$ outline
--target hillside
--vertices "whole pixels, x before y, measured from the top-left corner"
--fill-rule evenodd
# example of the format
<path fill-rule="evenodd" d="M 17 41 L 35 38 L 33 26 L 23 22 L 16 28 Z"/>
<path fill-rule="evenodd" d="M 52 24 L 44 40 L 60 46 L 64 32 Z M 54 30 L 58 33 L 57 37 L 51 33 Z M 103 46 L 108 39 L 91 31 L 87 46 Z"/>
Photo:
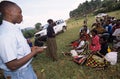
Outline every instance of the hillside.
<path fill-rule="evenodd" d="M 37 73 L 39 77 L 39 79 L 119 79 L 120 77 L 120 58 L 117 59 L 119 59 L 117 64 L 113 66 L 109 66 L 107 69 L 103 70 L 97 70 L 93 68 L 88 67 L 84 65 L 78 65 L 72 61 L 71 62 L 72 58 L 69 56 L 63 56 L 61 52 L 63 51 L 66 52 L 70 50 L 70 47 L 67 46 L 70 42 L 78 38 L 78 33 L 80 28 L 83 24 L 83 22 L 84 18 L 82 19 L 76 19 L 78 20 L 73 19 L 69 19 L 67 22 L 68 29 L 67 30 L 65 33 L 62 33 L 57 36 L 58 51 L 58 55 L 59 59 L 57 62 L 54 62 L 45 56 L 45 51 L 44 53 L 37 56 L 32 63 L 34 68 Z M 89 15 L 91 16 L 88 16 L 88 26 L 90 27 L 93 22 L 95 21 L 95 17 L 93 15 Z M 120 10 L 118 11 L 107 13 L 111 16 L 113 16 L 117 18 L 120 18 Z M 41 75 L 45 77 L 46 78 L 41 78 Z"/>
<path fill-rule="evenodd" d="M 93 13 L 95 15 L 99 13 L 103 13 L 110 12 L 118 10 L 120 10 L 120 0 L 93 0 L 89 1 L 87 0 L 83 3 L 78 5 L 78 7 L 72 11 L 71 10 L 69 14 L 71 18 L 75 18 L 82 17 L 89 14 L 89 13 Z"/>
<path fill-rule="evenodd" d="M 70 42 L 78 38 L 78 34 L 79 30 L 83 24 L 83 22 L 84 18 L 80 19 L 71 19 L 67 20 L 67 25 L 68 27 L 66 32 L 64 33 L 59 34 L 56 38 L 58 47 L 58 54 L 59 60 L 57 62 L 53 62 L 53 61 L 46 57 L 45 53 L 46 51 L 41 54 L 38 55 L 34 58 L 32 63 L 33 67 L 37 74 L 38 78 L 39 79 L 119 79 L 120 77 L 120 51 L 118 54 L 118 60 L 117 64 L 113 66 L 109 66 L 104 70 L 98 70 L 94 68 L 88 67 L 85 65 L 79 65 L 75 63 L 72 61 L 72 57 L 68 56 L 63 56 L 61 52 L 65 52 L 70 51 L 70 47 L 67 46 Z M 94 17 L 91 13 L 88 17 L 88 26 L 90 27 L 95 20 L 95 15 Z M 120 10 L 118 11 L 116 11 L 108 13 L 111 16 L 113 16 L 117 18 L 117 19 L 120 18 Z M 33 39 L 32 39 L 33 41 L 35 40 Z M 4 79 L 2 78 L 0 78 L 0 79 Z"/>

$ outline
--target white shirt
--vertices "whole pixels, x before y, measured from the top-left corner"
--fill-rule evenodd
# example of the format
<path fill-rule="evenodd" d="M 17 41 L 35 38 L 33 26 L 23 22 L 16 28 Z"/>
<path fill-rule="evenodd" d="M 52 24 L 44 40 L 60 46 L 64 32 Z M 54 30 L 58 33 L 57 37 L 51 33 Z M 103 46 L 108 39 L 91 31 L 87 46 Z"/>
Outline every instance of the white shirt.
<path fill-rule="evenodd" d="M 80 53 L 84 51 L 84 49 L 79 49 L 81 50 L 71 50 L 70 52 L 72 55 L 72 57 L 78 56 L 78 51 Z M 77 48 L 79 48 L 85 45 L 85 41 L 81 41 L 78 46 Z"/>
<path fill-rule="evenodd" d="M 78 46 L 77 48 L 80 48 L 85 45 L 85 41 L 81 41 Z M 83 52 L 84 51 L 84 47 L 83 49 L 77 50 L 75 51 L 79 52 Z"/>
<path fill-rule="evenodd" d="M 90 32 L 89 28 L 87 28 L 87 34 L 91 33 Z M 82 29 L 83 31 L 84 27 L 83 27 L 82 28 L 81 27 L 79 31 L 80 33 Z"/>
<path fill-rule="evenodd" d="M 118 40 L 120 40 L 120 28 L 119 28 L 117 29 L 116 29 L 112 35 L 117 37 L 115 38 Z"/>
<path fill-rule="evenodd" d="M 19 29 L 13 24 L 4 20 L 1 26 L 0 27 L 0 68 L 7 71 L 10 71 L 5 64 L 6 63 L 15 59 L 19 59 L 25 56 L 31 52 L 31 50 L 28 44 L 27 43 L 27 42 L 22 33 L 20 29 Z M 32 59 L 31 60 L 20 68 L 19 69 L 25 68 L 28 64 L 29 65 Z"/>
<path fill-rule="evenodd" d="M 120 36 L 120 28 L 116 29 L 112 35 L 115 36 Z"/>

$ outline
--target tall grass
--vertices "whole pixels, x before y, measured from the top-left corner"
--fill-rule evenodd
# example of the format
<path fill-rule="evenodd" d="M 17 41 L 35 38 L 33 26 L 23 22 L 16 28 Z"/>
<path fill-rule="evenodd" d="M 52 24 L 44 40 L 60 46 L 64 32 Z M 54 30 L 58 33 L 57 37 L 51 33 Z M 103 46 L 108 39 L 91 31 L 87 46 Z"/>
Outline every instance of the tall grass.
<path fill-rule="evenodd" d="M 69 56 L 63 56 L 61 52 L 63 51 L 65 52 L 70 51 L 70 47 L 67 46 L 70 42 L 78 38 L 79 29 L 80 29 L 83 24 L 83 20 L 85 19 L 74 20 L 76 19 L 71 19 L 67 21 L 67 25 L 68 27 L 66 32 L 64 33 L 59 34 L 56 38 L 58 47 L 58 56 L 59 60 L 57 62 L 53 62 L 52 60 L 47 57 L 46 58 L 45 52 L 44 52 L 36 57 L 34 59 L 32 63 L 33 66 L 39 78 L 37 79 L 119 79 L 120 77 L 120 62 L 119 60 L 117 64 L 113 66 L 109 66 L 106 70 L 97 70 L 93 68 L 88 67 L 85 65 L 78 65 L 71 60 L 73 59 Z M 95 20 L 95 17 L 93 16 L 89 16 L 88 19 L 88 26 L 90 27 Z M 109 15 L 114 16 L 117 18 L 120 18 L 120 11 L 118 11 L 114 12 L 108 13 Z M 44 70 L 43 72 L 41 71 Z"/>

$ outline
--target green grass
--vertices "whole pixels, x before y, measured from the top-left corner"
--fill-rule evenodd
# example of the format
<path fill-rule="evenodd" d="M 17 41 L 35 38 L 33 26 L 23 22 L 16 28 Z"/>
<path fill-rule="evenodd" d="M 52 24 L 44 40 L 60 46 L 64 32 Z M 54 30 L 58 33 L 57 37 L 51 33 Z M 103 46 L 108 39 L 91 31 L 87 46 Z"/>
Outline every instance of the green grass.
<path fill-rule="evenodd" d="M 81 23 L 83 23 L 83 19 L 76 20 L 72 19 L 69 19 L 67 22 L 67 24 L 68 28 L 66 32 L 64 33 L 59 34 L 56 38 L 58 47 L 58 56 L 59 60 L 56 62 L 54 62 L 50 59 L 46 57 L 45 52 L 44 52 L 36 57 L 36 59 L 35 57 L 32 63 L 34 68 L 34 69 L 38 75 L 39 77 L 39 79 L 119 79 L 120 77 L 120 62 L 119 60 L 117 64 L 113 66 L 109 66 L 106 70 L 97 70 L 93 68 L 88 67 L 84 65 L 78 65 L 72 61 L 71 62 L 72 58 L 73 57 L 68 56 L 64 56 L 60 53 L 63 51 L 69 51 L 70 49 L 67 45 L 72 41 L 78 38 L 78 33 L 80 28 L 83 24 Z M 91 26 L 94 21 L 95 23 L 95 17 L 93 16 L 89 16 L 88 19 L 88 24 L 89 28 Z M 117 18 L 120 18 L 120 11 L 116 11 L 114 12 L 108 13 L 109 15 L 114 16 Z M 44 72 L 42 73 L 41 70 L 44 69 Z M 46 78 L 41 78 L 42 74 L 44 77 Z"/>
<path fill-rule="evenodd" d="M 79 29 L 82 27 L 83 23 L 83 20 L 85 19 L 79 19 L 77 20 L 73 19 L 69 19 L 67 22 L 67 27 L 68 25 L 67 31 L 64 33 L 59 34 L 56 38 L 58 47 L 58 52 L 57 52 L 59 60 L 57 62 L 53 62 L 52 60 L 47 57 L 46 56 L 45 51 L 42 53 L 38 55 L 33 59 L 32 64 L 34 69 L 38 76 L 38 79 L 119 79 L 120 77 L 120 59 L 117 64 L 113 66 L 109 66 L 106 70 L 97 70 L 93 68 L 89 67 L 88 67 L 85 65 L 78 65 L 72 61 L 71 62 L 72 58 L 73 57 L 68 56 L 64 56 L 60 53 L 63 51 L 70 51 L 70 47 L 66 46 L 67 45 L 72 41 L 78 38 Z M 88 19 L 88 26 L 91 27 L 92 23 L 95 22 L 95 17 L 93 16 L 89 16 Z M 109 15 L 114 16 L 117 18 L 120 18 L 120 10 L 118 11 L 108 13 Z M 120 58 L 120 53 L 119 55 L 119 60 Z M 34 39 L 31 40 L 34 41 Z"/>
<path fill-rule="evenodd" d="M 120 10 L 118 10 L 113 12 L 107 13 L 111 16 L 114 16 L 115 18 L 120 19 Z"/>

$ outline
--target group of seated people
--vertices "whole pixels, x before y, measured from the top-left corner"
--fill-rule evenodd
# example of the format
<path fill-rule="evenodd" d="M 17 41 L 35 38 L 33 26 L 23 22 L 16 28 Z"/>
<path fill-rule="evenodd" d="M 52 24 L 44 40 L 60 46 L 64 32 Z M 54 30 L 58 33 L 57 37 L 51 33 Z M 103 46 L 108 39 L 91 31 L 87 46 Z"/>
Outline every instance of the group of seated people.
<path fill-rule="evenodd" d="M 80 30 L 79 35 L 79 39 L 76 40 L 70 43 L 71 48 L 72 46 L 72 50 L 69 51 L 71 52 L 65 52 L 64 55 L 70 55 L 74 58 L 78 57 L 80 55 L 84 52 L 87 52 L 87 54 L 96 55 L 98 55 L 104 57 L 110 52 L 118 52 L 118 50 L 120 47 L 120 27 L 119 29 L 120 25 L 120 21 L 118 18 L 117 20 L 112 18 L 108 16 L 104 16 L 102 19 L 101 17 L 98 21 L 98 17 L 96 21 L 96 22 L 92 24 L 91 31 L 89 29 L 87 26 L 88 25 L 83 25 L 82 29 L 81 27 Z M 110 49 L 111 46 L 111 51 Z"/>
<path fill-rule="evenodd" d="M 113 46 L 115 46 L 118 50 L 120 46 L 119 42 L 120 40 L 119 36 L 120 38 L 120 19 L 116 19 L 113 17 L 111 17 L 107 15 L 107 16 L 102 17 L 104 18 L 97 18 L 96 22 L 94 24 L 93 22 L 92 29 L 98 30 L 97 31 L 99 35 L 99 36 L 103 35 L 107 38 L 108 42 L 113 44 Z"/>

